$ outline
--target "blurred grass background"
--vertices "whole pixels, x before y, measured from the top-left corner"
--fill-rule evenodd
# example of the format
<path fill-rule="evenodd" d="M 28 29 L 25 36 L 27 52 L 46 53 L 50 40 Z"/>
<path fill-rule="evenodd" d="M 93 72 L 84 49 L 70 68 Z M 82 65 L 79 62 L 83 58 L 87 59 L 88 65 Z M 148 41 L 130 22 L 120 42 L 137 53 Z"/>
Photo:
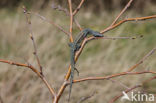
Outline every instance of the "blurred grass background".
<path fill-rule="evenodd" d="M 103 76 L 124 71 L 125 71 L 139 60 L 153 48 L 155 47 L 156 39 L 156 20 L 155 19 L 139 22 L 132 22 L 126 23 L 112 31 L 104 34 L 108 36 L 129 36 L 144 35 L 144 37 L 133 40 L 96 40 L 88 43 L 78 61 L 76 65 L 80 73 L 80 77 L 97 76 Z M 62 0 L 55 1 L 45 0 L 46 1 L 38 0 L 38 3 L 34 0 L 28 1 L 30 0 L 1 0 L 0 5 L 0 58 L 24 63 L 28 62 L 35 66 L 37 66 L 33 53 L 32 43 L 28 35 L 28 31 L 26 23 L 26 20 L 21 8 L 24 3 L 30 10 L 41 14 L 68 30 L 69 26 L 69 17 L 65 16 L 65 14 L 59 11 L 53 10 L 51 7 L 52 3 L 60 5 L 63 7 L 67 8 L 67 2 Z M 34 16 L 31 16 L 32 23 L 32 27 L 37 45 L 39 56 L 44 69 L 45 76 L 57 91 L 64 80 L 63 79 L 67 71 L 68 66 L 70 63 L 68 41 L 68 37 L 58 30 L 58 29 Z M 25 68 L 11 66 L 6 64 L 0 63 L 0 95 L 4 102 L 5 103 L 51 103 L 51 97 L 48 90 L 42 82 L 32 71 Z M 94 1 L 88 0 L 76 17 L 83 28 L 90 28 L 99 31 L 103 29 L 109 25 L 121 10 L 128 0 L 104 0 Z M 73 86 L 72 93 L 71 103 L 76 103 L 82 97 L 90 95 L 92 92 L 97 91 L 97 93 L 90 99 L 84 102 L 87 103 L 106 103 L 125 89 L 119 85 L 110 81 L 102 80 L 104 81 L 92 81 L 79 83 Z M 135 2 L 122 17 L 122 18 L 146 16 L 156 14 L 155 0 L 134 0 Z M 126 84 L 129 88 L 153 76 L 149 74 L 143 74 L 145 75 L 133 76 L 127 76 L 115 78 L 113 79 Z M 156 63 L 155 62 L 156 55 L 154 54 L 140 66 L 138 67 L 137 71 L 146 70 L 146 69 L 155 70 Z M 156 90 L 155 88 L 156 84 L 155 80 L 145 85 L 143 89 L 156 94 Z M 68 87 L 63 94 L 60 103 L 67 103 L 68 95 Z M 73 4 L 75 9 L 75 7 L 81 0 L 75 0 Z M 79 32 L 74 24 L 74 36 Z M 74 78 L 80 78 L 76 74 Z"/>

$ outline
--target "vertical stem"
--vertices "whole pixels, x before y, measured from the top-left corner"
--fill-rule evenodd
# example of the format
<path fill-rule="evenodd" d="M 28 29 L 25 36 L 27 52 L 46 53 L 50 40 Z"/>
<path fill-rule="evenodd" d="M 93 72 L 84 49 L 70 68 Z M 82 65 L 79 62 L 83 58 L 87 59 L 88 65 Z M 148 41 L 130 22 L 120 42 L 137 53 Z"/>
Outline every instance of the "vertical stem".
<path fill-rule="evenodd" d="M 70 15 L 70 31 L 69 29 L 70 33 L 70 42 L 73 42 L 72 32 L 73 26 L 73 17 L 72 8 L 72 4 L 71 0 L 68 0 L 69 7 Z"/>

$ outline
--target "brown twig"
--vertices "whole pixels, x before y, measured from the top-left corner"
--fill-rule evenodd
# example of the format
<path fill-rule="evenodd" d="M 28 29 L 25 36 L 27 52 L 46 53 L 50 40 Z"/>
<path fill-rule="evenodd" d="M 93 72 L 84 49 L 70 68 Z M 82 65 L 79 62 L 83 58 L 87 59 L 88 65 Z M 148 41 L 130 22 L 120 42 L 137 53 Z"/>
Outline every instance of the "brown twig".
<path fill-rule="evenodd" d="M 67 85 L 67 81 L 65 79 L 59 90 L 57 94 L 57 97 L 55 98 L 54 103 L 58 103 L 58 102 L 64 91 Z M 70 73 L 69 74 L 70 76 Z"/>
<path fill-rule="evenodd" d="M 49 90 L 51 94 L 51 95 L 55 97 L 56 95 L 55 91 L 54 90 L 47 81 L 43 75 L 41 75 L 41 74 L 36 68 L 29 64 L 26 64 L 14 62 L 6 60 L 0 59 L 1 64 L 2 63 L 6 63 L 12 65 L 23 67 L 25 67 L 31 69 L 36 75 L 37 73 L 37 76 L 41 78 L 41 79 L 47 87 Z"/>
<path fill-rule="evenodd" d="M 143 21 L 144 20 L 156 18 L 156 15 L 154 15 L 150 16 L 142 17 L 130 18 L 122 20 L 115 24 L 111 26 L 110 26 L 105 29 L 99 32 L 101 33 L 102 33 L 102 34 L 107 32 L 117 27 L 126 22 L 131 21 Z"/>
<path fill-rule="evenodd" d="M 37 13 L 29 12 L 30 13 L 31 13 L 37 16 L 44 21 L 50 24 L 51 24 L 57 28 L 68 36 L 71 34 L 62 28 L 64 27 L 62 27 L 50 20 L 49 20 L 45 17 Z"/>
<path fill-rule="evenodd" d="M 156 72 L 150 71 L 145 71 L 141 72 L 123 72 L 119 73 L 106 76 L 100 77 L 89 77 L 75 80 L 73 80 L 73 83 L 84 82 L 84 81 L 95 80 L 103 80 L 112 78 L 121 76 L 126 75 L 136 75 L 148 73 L 152 74 L 156 74 Z M 68 82 L 68 84 L 69 84 L 69 83 Z"/>
<path fill-rule="evenodd" d="M 156 79 L 156 76 L 154 76 L 144 81 L 142 84 L 146 84 L 148 82 Z"/>
<path fill-rule="evenodd" d="M 121 16 L 127 9 L 131 4 L 133 0 L 129 0 L 129 1 L 125 7 L 123 9 L 118 15 L 115 19 L 110 26 L 114 25 Z"/>
<path fill-rule="evenodd" d="M 131 88 L 130 88 L 125 91 L 127 93 L 133 90 L 134 89 L 139 88 L 137 87 L 141 87 L 148 82 L 152 81 L 152 80 L 156 79 L 156 76 L 153 77 L 148 79 L 144 81 L 143 81 L 141 85 L 137 85 Z M 121 94 L 112 99 L 109 103 L 113 103 L 118 100 L 121 96 L 123 96 L 122 92 Z"/>
<path fill-rule="evenodd" d="M 127 93 L 133 90 L 142 86 L 143 85 L 137 85 L 133 87 L 126 90 L 124 91 Z M 123 93 L 122 93 L 118 96 L 117 96 L 110 101 L 109 103 L 113 103 L 119 99 L 119 98 L 123 96 Z"/>
<path fill-rule="evenodd" d="M 79 23 L 75 18 L 73 18 L 75 23 L 81 32 L 83 29 Z"/>
<path fill-rule="evenodd" d="M 81 1 L 77 8 L 74 10 L 73 15 L 74 16 L 77 14 L 85 0 L 81 0 Z"/>
<path fill-rule="evenodd" d="M 70 30 L 69 28 L 70 34 L 70 42 L 73 42 L 72 32 L 73 26 L 73 15 L 72 8 L 72 4 L 71 0 L 68 0 L 69 7 L 70 15 Z"/>
<path fill-rule="evenodd" d="M 119 81 L 118 81 L 111 79 L 107 79 L 113 82 L 111 83 L 115 83 L 121 86 L 122 87 L 126 88 L 127 89 L 131 89 L 129 87 Z"/>
<path fill-rule="evenodd" d="M 96 94 L 95 90 L 91 95 L 84 97 L 83 97 L 76 103 L 81 103 L 87 100 L 88 99 L 89 99 L 95 95 Z"/>
<path fill-rule="evenodd" d="M 68 16 L 70 16 L 70 14 L 67 9 L 60 6 L 61 5 L 56 6 L 54 3 L 52 6 L 53 9 L 57 10 L 62 11 Z M 82 30 L 82 28 L 78 21 L 74 18 L 73 17 L 74 22 L 79 29 L 81 32 Z"/>
<path fill-rule="evenodd" d="M 109 39 L 107 40 L 111 39 L 110 40 L 123 39 L 134 39 L 143 37 L 143 35 L 139 35 L 141 36 L 137 36 L 125 37 L 110 37 L 106 36 L 102 37 L 92 37 L 94 36 L 87 38 L 86 37 L 86 42 L 91 41 L 89 40 L 100 39 Z"/>
<path fill-rule="evenodd" d="M 62 7 L 59 5 L 57 5 L 53 3 L 51 7 L 53 7 L 51 8 L 59 11 L 63 11 L 67 16 L 71 16 L 70 15 L 67 9 Z"/>
<path fill-rule="evenodd" d="M 156 51 L 156 48 L 153 48 L 150 52 L 143 57 L 139 62 L 128 69 L 128 72 L 131 72 L 133 70 L 141 64 L 149 57 Z"/>
<path fill-rule="evenodd" d="M 23 11 L 26 17 L 26 18 L 28 25 L 29 31 L 30 33 L 29 34 L 30 38 L 32 41 L 34 49 L 34 53 L 33 53 L 35 56 L 37 61 L 38 67 L 39 65 L 41 75 L 43 75 L 43 72 L 41 64 L 39 59 L 36 45 L 33 34 L 32 29 L 31 25 L 32 27 L 31 22 L 31 21 L 27 12 L 27 10 L 23 5 Z"/>

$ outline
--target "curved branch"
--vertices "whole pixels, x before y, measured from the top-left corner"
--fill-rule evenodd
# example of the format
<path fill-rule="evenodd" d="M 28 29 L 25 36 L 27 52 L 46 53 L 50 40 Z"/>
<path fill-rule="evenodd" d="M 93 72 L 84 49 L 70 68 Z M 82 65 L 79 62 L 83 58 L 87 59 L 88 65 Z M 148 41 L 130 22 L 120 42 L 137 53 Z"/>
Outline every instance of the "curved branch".
<path fill-rule="evenodd" d="M 142 85 L 137 85 L 133 87 L 124 91 L 127 93 L 137 88 L 142 87 Z M 122 93 L 118 96 L 117 96 L 110 101 L 109 103 L 113 103 L 121 97 L 123 96 L 123 93 Z"/>
<path fill-rule="evenodd" d="M 141 64 L 150 56 L 156 51 L 156 48 L 153 48 L 150 52 L 143 57 L 139 62 L 128 69 L 128 72 L 130 72 L 140 65 Z"/>
<path fill-rule="evenodd" d="M 0 59 L 0 62 L 5 63 L 12 65 L 23 67 L 25 67 L 31 69 L 35 74 L 36 72 L 37 76 L 41 78 L 41 79 L 47 87 L 52 95 L 53 96 L 54 96 L 55 98 L 56 94 L 54 90 L 47 81 L 43 75 L 41 75 L 41 74 L 36 68 L 29 64 L 26 64 L 14 62 L 6 60 Z"/>
<path fill-rule="evenodd" d="M 45 17 L 37 13 L 34 13 L 30 12 L 33 14 L 37 16 L 42 20 L 50 24 L 51 24 L 57 28 L 68 36 L 70 35 L 70 33 L 63 29 L 63 27 L 57 24 L 50 20 L 49 20 Z"/>
<path fill-rule="evenodd" d="M 43 70 L 41 69 L 43 69 L 41 65 L 40 60 L 38 55 L 37 48 L 34 38 L 32 29 L 32 25 L 30 24 L 32 24 L 29 16 L 27 12 L 27 10 L 23 5 L 23 11 L 25 15 L 27 22 L 30 34 L 29 33 L 30 38 L 32 41 L 33 46 L 34 50 L 34 53 L 33 54 L 35 55 L 38 66 L 39 66 L 41 75 L 43 75 Z"/>
<path fill-rule="evenodd" d="M 141 72 L 125 72 L 114 74 L 108 76 L 100 77 L 89 77 L 75 80 L 73 80 L 73 83 L 84 82 L 84 81 L 95 80 L 103 80 L 112 78 L 121 76 L 126 75 L 136 75 L 148 73 L 152 74 L 156 74 L 156 72 L 150 71 L 145 71 Z M 69 84 L 69 83 L 68 82 L 68 84 Z"/>
<path fill-rule="evenodd" d="M 142 17 L 130 18 L 122 20 L 115 24 L 109 27 L 108 27 L 105 29 L 99 32 L 101 33 L 102 33 L 102 34 L 107 32 L 117 27 L 126 22 L 131 21 L 143 21 L 144 20 L 156 18 L 156 15 L 154 15 L 150 16 Z"/>
<path fill-rule="evenodd" d="M 70 42 L 73 42 L 72 32 L 73 26 L 73 18 L 72 5 L 72 1 L 70 0 L 68 0 L 69 7 L 70 15 L 70 27 L 69 32 L 70 30 L 70 36 L 69 34 L 70 38 Z"/>
<path fill-rule="evenodd" d="M 156 76 L 153 77 L 148 79 L 144 81 L 143 81 L 141 85 L 137 85 L 133 87 L 126 90 L 124 91 L 127 93 L 133 90 L 134 89 L 139 88 L 137 87 L 142 87 L 144 84 L 153 80 L 156 79 Z M 109 103 L 113 103 L 118 100 L 122 95 L 123 97 L 123 93 L 121 93 L 121 94 L 112 99 Z"/>
<path fill-rule="evenodd" d="M 56 10 L 62 11 L 68 16 L 70 16 L 70 14 L 67 9 L 60 6 L 61 5 L 56 6 L 55 4 L 51 6 L 53 7 L 52 8 Z M 74 22 L 79 29 L 81 32 L 82 30 L 82 28 L 78 21 L 74 18 L 73 17 Z"/>
<path fill-rule="evenodd" d="M 125 7 L 123 9 L 118 15 L 115 20 L 114 20 L 110 26 L 114 25 L 121 16 L 127 9 L 131 4 L 133 1 L 134 0 L 129 0 L 129 1 Z"/>
<path fill-rule="evenodd" d="M 77 8 L 74 10 L 73 15 L 74 17 L 80 9 L 85 0 L 81 0 L 81 1 Z"/>

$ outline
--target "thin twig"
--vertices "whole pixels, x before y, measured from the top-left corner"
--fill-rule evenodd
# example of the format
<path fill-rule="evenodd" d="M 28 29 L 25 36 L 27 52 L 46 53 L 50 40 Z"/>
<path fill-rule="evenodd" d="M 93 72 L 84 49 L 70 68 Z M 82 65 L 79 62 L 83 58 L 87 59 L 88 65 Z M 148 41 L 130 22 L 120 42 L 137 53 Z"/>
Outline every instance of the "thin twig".
<path fill-rule="evenodd" d="M 76 103 L 81 103 L 89 99 L 95 95 L 96 94 L 95 90 L 91 95 L 84 97 L 83 97 Z"/>
<path fill-rule="evenodd" d="M 102 33 L 102 34 L 107 32 L 113 29 L 114 29 L 124 23 L 130 21 L 143 21 L 144 20 L 156 18 L 156 15 L 154 15 L 150 16 L 142 17 L 130 18 L 122 20 L 115 24 L 109 27 L 108 27 L 105 29 L 99 32 L 101 33 Z"/>
<path fill-rule="evenodd" d="M 34 49 L 34 53 L 33 53 L 35 56 L 37 61 L 38 67 L 39 65 L 41 75 L 43 75 L 43 71 L 42 68 L 39 57 L 38 56 L 37 48 L 36 45 L 33 35 L 32 28 L 31 21 L 27 12 L 26 8 L 24 7 L 23 6 L 23 11 L 26 17 L 28 25 L 29 31 L 30 33 L 29 34 L 30 38 L 32 41 Z"/>
<path fill-rule="evenodd" d="M 81 32 L 83 29 L 79 23 L 75 18 L 73 18 L 76 25 L 79 29 Z"/>
<path fill-rule="evenodd" d="M 156 51 L 156 48 L 153 48 L 150 52 L 145 55 L 139 62 L 128 69 L 128 72 L 130 72 L 140 65 L 141 64 L 149 57 Z"/>
<path fill-rule="evenodd" d="M 113 82 L 111 83 L 115 83 L 121 86 L 122 87 L 126 88 L 127 89 L 131 89 L 129 87 L 119 81 L 118 81 L 111 79 L 107 79 Z"/>
<path fill-rule="evenodd" d="M 68 16 L 70 16 L 70 14 L 67 9 L 60 6 L 61 5 L 56 6 L 54 3 L 52 6 L 53 9 L 57 10 L 62 11 Z M 79 29 L 81 32 L 82 30 L 82 28 L 78 21 L 74 18 L 73 17 L 74 22 Z"/>
<path fill-rule="evenodd" d="M 120 39 L 132 39 L 133 40 L 134 39 L 143 37 L 143 35 L 139 35 L 141 36 L 137 36 L 123 37 L 110 37 L 106 36 L 102 37 L 92 37 L 94 36 L 86 38 L 86 42 L 91 41 L 89 40 L 100 39 L 109 39 L 113 40 Z"/>
<path fill-rule="evenodd" d="M 58 92 L 57 95 L 57 97 L 54 101 L 54 103 L 58 103 L 58 102 L 64 91 L 67 85 L 67 81 L 65 80 L 61 86 L 61 87 Z"/>
<path fill-rule="evenodd" d="M 131 4 L 133 0 L 129 0 L 129 1 L 125 7 L 123 9 L 118 15 L 115 20 L 114 20 L 110 26 L 114 25 L 121 16 L 127 9 Z"/>
<path fill-rule="evenodd" d="M 81 0 L 81 1 L 77 8 L 74 10 L 73 15 L 74 16 L 77 14 L 85 0 Z"/>
<path fill-rule="evenodd" d="M 156 76 L 154 76 L 144 81 L 142 84 L 146 84 L 148 82 L 156 79 Z"/>
<path fill-rule="evenodd" d="M 41 74 L 36 68 L 29 64 L 18 63 L 16 62 L 6 60 L 0 59 L 0 62 L 5 63 L 12 65 L 23 67 L 25 67 L 31 69 L 35 74 L 36 72 L 37 76 L 41 78 L 41 79 L 47 87 L 49 90 L 51 94 L 51 95 L 55 97 L 56 95 L 55 90 L 52 88 L 43 75 L 41 75 Z"/>
<path fill-rule="evenodd" d="M 53 7 L 51 8 L 59 11 L 63 11 L 67 16 L 70 16 L 70 14 L 67 9 L 62 7 L 59 5 L 57 5 L 53 3 L 51 7 Z"/>
<path fill-rule="evenodd" d="M 123 72 L 119 73 L 106 76 L 100 77 L 89 77 L 75 80 L 73 80 L 73 83 L 84 82 L 84 81 L 95 80 L 103 80 L 112 78 L 121 76 L 126 75 L 136 75 L 148 73 L 152 74 L 156 74 L 156 72 L 150 71 L 145 71 L 141 72 Z M 68 83 L 69 85 L 69 82 Z"/>
<path fill-rule="evenodd" d="M 144 81 L 143 81 L 141 85 L 137 85 L 131 88 L 126 90 L 125 92 L 127 93 L 133 90 L 134 89 L 139 88 L 137 87 L 142 87 L 144 84 L 153 80 L 156 79 L 156 76 L 153 77 L 148 79 Z M 123 93 L 122 93 L 118 96 L 117 96 L 110 101 L 109 103 L 113 103 L 118 100 L 122 95 L 123 97 Z"/>
<path fill-rule="evenodd" d="M 30 13 L 35 15 L 36 16 L 37 16 L 42 20 L 50 24 L 51 24 L 57 28 L 68 36 L 69 36 L 70 33 L 63 29 L 64 28 L 59 25 L 50 20 L 49 20 L 45 17 L 37 13 L 29 12 Z"/>
<path fill-rule="evenodd" d="M 133 87 L 124 91 L 127 93 L 133 90 L 142 86 L 143 85 L 137 85 Z M 109 103 L 113 103 L 119 99 L 119 98 L 123 96 L 123 93 L 122 93 L 118 96 L 117 96 L 110 101 Z"/>
<path fill-rule="evenodd" d="M 73 26 L 73 15 L 72 8 L 72 4 L 71 0 L 68 0 L 69 7 L 70 15 L 70 29 L 69 27 L 70 35 L 70 42 L 73 42 L 72 32 Z"/>

